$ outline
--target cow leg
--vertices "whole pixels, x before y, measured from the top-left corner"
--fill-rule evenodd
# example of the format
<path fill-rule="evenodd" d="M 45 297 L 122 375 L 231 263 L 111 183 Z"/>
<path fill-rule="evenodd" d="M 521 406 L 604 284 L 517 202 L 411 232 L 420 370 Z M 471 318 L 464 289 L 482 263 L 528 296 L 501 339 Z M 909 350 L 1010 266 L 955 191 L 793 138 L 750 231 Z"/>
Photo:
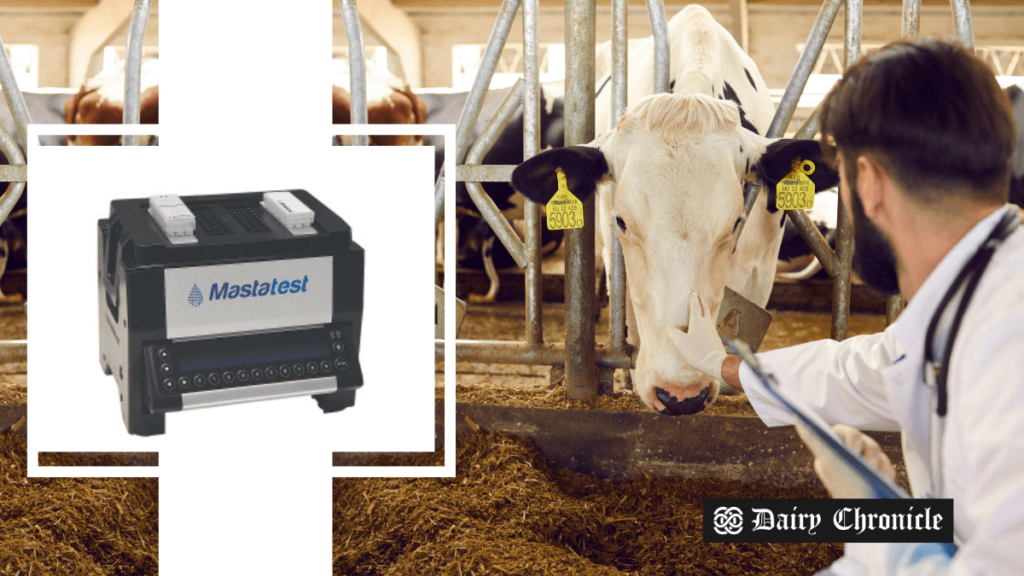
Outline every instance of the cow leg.
<path fill-rule="evenodd" d="M 5 272 L 11 250 L 6 239 L 0 239 L 0 278 L 1 280 Z M 0 302 L 6 303 L 15 302 L 20 300 L 20 296 L 16 294 L 9 296 L 4 294 L 0 288 Z"/>
<path fill-rule="evenodd" d="M 485 270 L 490 281 L 490 288 L 487 294 L 483 296 L 472 294 L 469 295 L 469 301 L 473 303 L 493 303 L 500 285 L 500 279 L 496 270 L 493 259 L 493 247 L 498 237 L 492 236 L 484 240 L 482 254 Z"/>

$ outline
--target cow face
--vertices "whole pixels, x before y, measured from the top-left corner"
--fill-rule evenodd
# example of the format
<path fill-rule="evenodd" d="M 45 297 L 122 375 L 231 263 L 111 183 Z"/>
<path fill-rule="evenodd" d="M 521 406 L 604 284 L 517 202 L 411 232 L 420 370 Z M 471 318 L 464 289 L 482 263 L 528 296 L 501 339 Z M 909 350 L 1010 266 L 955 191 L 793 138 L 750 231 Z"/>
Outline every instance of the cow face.
<path fill-rule="evenodd" d="M 641 347 L 633 382 L 645 405 L 671 415 L 694 414 L 715 401 L 719 382 L 687 365 L 668 335 L 670 330 L 687 329 L 690 292 L 697 292 L 709 306 L 713 318 L 718 314 L 736 240 L 737 223 L 743 210 L 743 185 L 750 180 L 773 188 L 790 170 L 793 159 L 812 160 L 817 167 L 811 177 L 819 191 L 837 184 L 836 172 L 823 161 L 817 141 L 769 140 L 742 128 L 736 104 L 702 95 L 656 95 L 640 100 L 607 137 L 583 146 L 549 150 L 521 164 L 513 173 L 513 186 L 531 200 L 545 204 L 557 190 L 556 167 L 565 172 L 569 189 L 583 201 L 598 190 L 602 195 L 611 190 L 603 182 L 616 182 L 613 210 L 614 224 L 623 249 L 630 300 Z M 774 194 L 770 195 L 767 208 L 774 211 Z"/>

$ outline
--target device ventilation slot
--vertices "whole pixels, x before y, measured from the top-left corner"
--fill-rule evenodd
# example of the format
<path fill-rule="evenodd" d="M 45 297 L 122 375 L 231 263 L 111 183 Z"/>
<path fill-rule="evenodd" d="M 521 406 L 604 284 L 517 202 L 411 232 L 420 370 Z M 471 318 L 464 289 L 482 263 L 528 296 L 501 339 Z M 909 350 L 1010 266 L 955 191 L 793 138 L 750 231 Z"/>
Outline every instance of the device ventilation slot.
<path fill-rule="evenodd" d="M 270 229 L 257 212 L 257 209 L 262 210 L 257 204 L 238 204 L 234 205 L 224 206 L 235 219 L 247 232 L 252 233 L 269 232 Z"/>
<path fill-rule="evenodd" d="M 222 218 L 211 209 L 207 208 L 193 208 L 192 210 L 198 224 L 206 234 L 211 236 L 228 235 L 233 234 L 233 232 Z"/>

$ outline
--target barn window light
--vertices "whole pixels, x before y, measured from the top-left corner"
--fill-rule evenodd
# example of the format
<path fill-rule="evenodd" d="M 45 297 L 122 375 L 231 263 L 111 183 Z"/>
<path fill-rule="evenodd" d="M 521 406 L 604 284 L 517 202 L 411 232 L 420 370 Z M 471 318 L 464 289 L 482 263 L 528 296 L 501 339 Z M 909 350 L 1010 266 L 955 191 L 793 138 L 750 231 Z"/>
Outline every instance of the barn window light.
<path fill-rule="evenodd" d="M 389 55 L 387 47 L 383 46 L 365 45 L 364 50 L 367 72 L 373 73 L 382 76 L 396 76 L 401 77 L 401 70 L 391 70 L 389 66 Z M 333 58 L 349 61 L 349 53 L 347 45 L 343 46 L 335 46 L 332 51 Z"/>
<path fill-rule="evenodd" d="M 461 44 L 452 47 L 452 88 L 460 90 L 470 90 L 479 69 L 486 44 Z M 511 86 L 519 78 L 523 76 L 523 44 L 506 43 L 497 65 L 489 89 L 498 89 Z M 540 67 L 540 82 L 563 81 L 565 77 L 564 58 L 564 44 L 540 44 L 538 47 L 541 58 Z"/>
<path fill-rule="evenodd" d="M 10 61 L 18 87 L 22 90 L 33 90 L 39 88 L 39 78 L 38 74 L 39 64 L 39 51 L 37 45 L 11 44 L 4 47 Z"/>
<path fill-rule="evenodd" d="M 111 75 L 120 73 L 123 69 L 125 58 L 125 45 L 119 46 L 108 46 L 104 47 L 102 55 L 102 68 L 99 75 Z M 157 46 L 142 46 L 142 59 L 144 63 L 147 60 L 159 58 L 159 50 Z"/>

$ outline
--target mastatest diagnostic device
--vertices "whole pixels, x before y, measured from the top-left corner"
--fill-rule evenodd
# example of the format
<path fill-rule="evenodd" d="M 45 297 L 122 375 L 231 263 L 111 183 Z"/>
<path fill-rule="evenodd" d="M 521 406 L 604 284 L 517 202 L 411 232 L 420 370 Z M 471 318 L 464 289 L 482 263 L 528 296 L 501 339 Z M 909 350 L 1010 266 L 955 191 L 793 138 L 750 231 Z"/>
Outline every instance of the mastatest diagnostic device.
<path fill-rule="evenodd" d="M 324 412 L 335 412 L 354 405 L 356 389 L 363 383 L 358 357 L 363 304 L 364 250 L 354 242 L 347 223 L 304 190 L 191 196 L 167 195 L 112 201 L 109 218 L 99 221 L 99 334 L 101 367 L 117 381 L 124 423 L 131 434 L 153 435 L 165 432 L 165 414 L 176 411 L 296 396 L 312 396 Z"/>

